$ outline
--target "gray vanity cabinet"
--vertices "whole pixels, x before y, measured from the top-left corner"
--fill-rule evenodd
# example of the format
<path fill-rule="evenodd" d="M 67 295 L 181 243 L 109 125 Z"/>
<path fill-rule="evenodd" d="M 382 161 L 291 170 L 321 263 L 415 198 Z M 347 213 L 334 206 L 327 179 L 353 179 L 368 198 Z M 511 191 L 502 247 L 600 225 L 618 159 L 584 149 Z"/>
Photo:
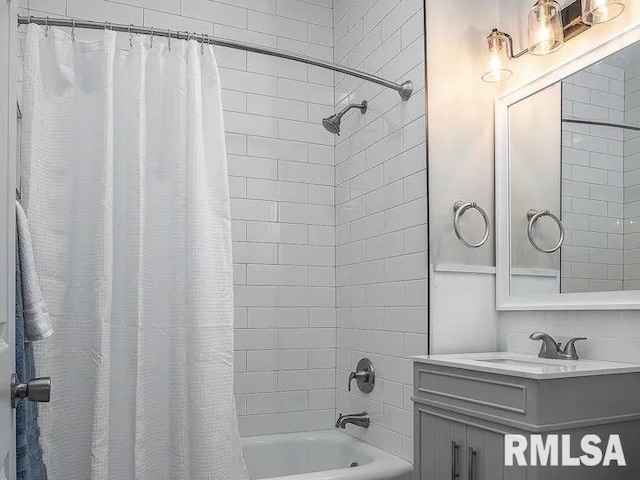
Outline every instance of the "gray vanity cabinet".
<path fill-rule="evenodd" d="M 414 468 L 416 480 L 638 480 L 640 476 L 640 373 L 537 379 L 417 362 L 414 367 Z M 530 439 L 532 434 L 571 435 L 571 453 L 573 457 L 581 456 L 580 441 L 585 434 L 595 434 L 602 438 L 605 446 L 610 434 L 621 435 L 628 467 L 613 467 L 505 466 L 504 449 L 504 436 L 508 434 L 518 434 Z M 528 460 L 530 451 L 525 453 Z"/>

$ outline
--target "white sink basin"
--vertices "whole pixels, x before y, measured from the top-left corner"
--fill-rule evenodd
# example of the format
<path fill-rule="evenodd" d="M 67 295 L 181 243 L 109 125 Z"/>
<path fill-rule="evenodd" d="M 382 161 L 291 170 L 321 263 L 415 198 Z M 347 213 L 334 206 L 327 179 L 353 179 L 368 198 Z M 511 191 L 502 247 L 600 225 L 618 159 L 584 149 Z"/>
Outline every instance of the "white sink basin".
<path fill-rule="evenodd" d="M 492 352 L 488 353 L 436 355 L 414 357 L 414 360 L 424 363 L 507 375 L 538 379 L 546 379 L 567 377 L 640 372 L 640 364 L 635 364 L 588 360 L 579 360 L 575 361 L 567 360 L 544 359 L 531 355 L 503 352 Z"/>

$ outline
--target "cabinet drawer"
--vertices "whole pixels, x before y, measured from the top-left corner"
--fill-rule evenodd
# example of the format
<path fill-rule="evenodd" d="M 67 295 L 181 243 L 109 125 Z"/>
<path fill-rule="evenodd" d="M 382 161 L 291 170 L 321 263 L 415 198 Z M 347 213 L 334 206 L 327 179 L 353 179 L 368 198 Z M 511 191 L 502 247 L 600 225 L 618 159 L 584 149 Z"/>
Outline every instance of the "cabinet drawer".
<path fill-rule="evenodd" d="M 517 419 L 523 419 L 527 413 L 527 388 L 522 379 L 511 377 L 474 372 L 467 373 L 458 369 L 451 369 L 422 364 L 416 364 L 415 375 L 415 397 L 462 408 L 466 410 L 475 411 Z"/>

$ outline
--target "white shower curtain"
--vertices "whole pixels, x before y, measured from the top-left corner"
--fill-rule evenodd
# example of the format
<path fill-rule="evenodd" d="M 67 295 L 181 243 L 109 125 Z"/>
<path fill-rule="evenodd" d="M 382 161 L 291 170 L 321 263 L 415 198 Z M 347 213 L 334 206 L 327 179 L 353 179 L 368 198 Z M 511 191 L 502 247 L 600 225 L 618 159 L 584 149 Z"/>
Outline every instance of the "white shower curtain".
<path fill-rule="evenodd" d="M 118 49 L 114 31 L 100 32 L 96 41 L 74 41 L 68 32 L 29 25 L 24 50 L 23 133 L 23 200 L 31 223 L 37 267 L 56 333 L 37 347 L 38 374 L 52 376 L 52 402 L 39 410 L 46 462 L 51 480 L 223 480 L 246 478 L 240 447 L 233 391 L 233 300 L 230 213 L 219 76 L 212 47 L 173 39 L 170 50 L 165 42 L 137 36 L 130 51 L 126 34 L 120 37 L 127 50 Z"/>

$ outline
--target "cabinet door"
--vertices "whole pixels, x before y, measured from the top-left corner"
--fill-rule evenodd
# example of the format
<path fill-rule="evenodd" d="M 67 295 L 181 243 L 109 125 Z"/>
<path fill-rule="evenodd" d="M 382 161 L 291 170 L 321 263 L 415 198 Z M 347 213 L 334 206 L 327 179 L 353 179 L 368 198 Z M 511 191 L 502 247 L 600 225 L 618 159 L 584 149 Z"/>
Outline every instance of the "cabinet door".
<path fill-rule="evenodd" d="M 544 467 L 506 467 L 504 459 L 504 435 L 492 430 L 467 425 L 467 435 L 466 448 L 467 452 L 465 468 L 466 480 L 547 480 L 549 476 L 549 469 Z"/>
<path fill-rule="evenodd" d="M 415 480 L 466 480 L 466 426 L 461 423 L 433 415 L 416 408 L 415 414 L 417 419 L 417 438 L 415 456 Z"/>
<path fill-rule="evenodd" d="M 465 467 L 467 474 L 467 480 L 505 480 L 504 451 L 504 435 L 475 427 L 467 426 L 467 463 Z M 510 480 L 514 477 L 506 477 Z"/>

